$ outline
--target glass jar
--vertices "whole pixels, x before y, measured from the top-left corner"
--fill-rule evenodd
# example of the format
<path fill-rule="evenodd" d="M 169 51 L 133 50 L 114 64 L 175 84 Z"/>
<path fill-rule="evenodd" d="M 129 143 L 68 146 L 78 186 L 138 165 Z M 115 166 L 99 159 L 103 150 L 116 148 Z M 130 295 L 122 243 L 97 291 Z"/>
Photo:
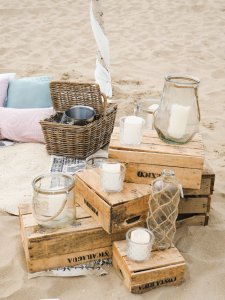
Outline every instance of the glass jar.
<path fill-rule="evenodd" d="M 127 231 L 126 236 L 127 253 L 127 257 L 132 260 L 139 262 L 148 260 L 150 257 L 151 252 L 153 243 L 154 243 L 154 236 L 152 232 L 145 228 L 140 227 L 136 227 Z"/>
<path fill-rule="evenodd" d="M 148 129 L 153 129 L 153 117 L 155 112 L 158 108 L 160 103 L 160 100 L 158 99 L 146 99 L 138 101 L 134 110 L 134 114 L 139 117 L 143 118 L 145 121 L 145 128 Z"/>
<path fill-rule="evenodd" d="M 75 183 L 74 178 L 70 175 L 62 173 L 51 173 L 39 176 L 34 179 L 32 184 L 33 186 L 33 192 L 32 213 L 38 224 L 46 227 L 53 228 L 63 227 L 70 224 L 75 223 L 76 211 L 74 197 L 74 187 Z"/>
<path fill-rule="evenodd" d="M 163 93 L 159 109 L 156 112 L 154 116 L 154 126 L 160 138 L 166 142 L 171 143 L 179 144 L 183 144 L 191 140 L 194 135 L 198 132 L 199 123 L 200 119 L 200 112 L 198 98 L 198 87 L 200 82 L 199 80 L 189 76 L 175 76 L 166 76 L 164 86 Z"/>
<path fill-rule="evenodd" d="M 115 160 L 108 160 L 104 162 L 103 162 L 101 166 L 100 167 L 100 172 L 101 184 L 102 190 L 109 193 L 118 192 L 122 191 L 124 182 L 126 168 L 125 165 Z"/>
<path fill-rule="evenodd" d="M 181 186 L 175 177 L 173 170 L 163 170 L 162 175 L 152 182 L 152 189 L 149 201 L 149 215 L 147 219 L 147 223 L 148 227 L 153 233 L 155 237 L 154 250 L 162 250 L 170 248 L 172 246 L 173 240 L 176 230 L 176 221 L 178 214 L 178 208 L 180 197 Z"/>
<path fill-rule="evenodd" d="M 94 156 L 92 157 L 87 159 L 86 162 L 86 169 L 93 169 L 100 168 L 105 161 L 107 161 L 108 157 L 100 156 Z"/>

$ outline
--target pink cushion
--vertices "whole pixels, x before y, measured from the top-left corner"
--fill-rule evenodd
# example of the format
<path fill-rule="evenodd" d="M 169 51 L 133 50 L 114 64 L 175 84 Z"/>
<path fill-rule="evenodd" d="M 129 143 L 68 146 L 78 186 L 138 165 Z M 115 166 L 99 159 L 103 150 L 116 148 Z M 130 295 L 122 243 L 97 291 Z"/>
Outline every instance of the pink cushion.
<path fill-rule="evenodd" d="M 0 78 L 0 107 L 4 106 L 4 103 L 7 95 L 8 83 L 10 81 L 6 78 Z"/>
<path fill-rule="evenodd" d="M 23 142 L 39 142 L 44 143 L 44 138 L 41 127 L 39 121 L 53 114 L 54 112 L 53 108 L 46 108 L 24 109 L 18 109 L 12 108 L 0 107 L 0 135 L 1 139 L 6 139 Z"/>

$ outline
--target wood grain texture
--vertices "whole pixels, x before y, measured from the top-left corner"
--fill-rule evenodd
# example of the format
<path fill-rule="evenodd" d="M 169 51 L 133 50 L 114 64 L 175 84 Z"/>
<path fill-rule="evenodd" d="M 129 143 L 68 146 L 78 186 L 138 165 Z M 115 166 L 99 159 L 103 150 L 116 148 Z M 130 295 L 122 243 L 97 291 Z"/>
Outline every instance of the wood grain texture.
<path fill-rule="evenodd" d="M 122 192 L 116 193 L 106 193 L 101 189 L 100 182 L 100 175 L 94 170 L 85 170 L 85 171 L 77 174 L 75 187 L 76 191 L 76 202 L 84 208 L 108 233 L 118 233 L 136 225 L 142 226 L 146 219 L 148 211 L 148 204 L 150 192 L 150 187 L 149 185 L 129 183 L 124 183 L 124 188 Z"/>
<path fill-rule="evenodd" d="M 133 261 L 128 259 L 126 255 L 126 241 L 113 242 L 113 265 L 116 270 L 122 279 L 126 287 L 133 293 L 140 294 L 148 291 L 156 287 L 172 285 L 177 285 L 181 283 L 184 279 L 185 266 L 185 262 L 183 257 L 175 247 L 162 251 L 153 251 L 149 260 L 145 262 L 137 263 Z"/>
<path fill-rule="evenodd" d="M 80 183 L 81 179 L 85 184 L 85 185 L 89 187 L 98 195 L 108 204 L 111 206 L 123 203 L 150 194 L 150 188 L 147 184 L 142 184 L 138 185 L 134 183 L 130 184 L 124 183 L 123 190 L 122 192 L 114 193 L 110 193 L 104 192 L 101 186 L 100 177 L 100 176 L 99 172 L 93 169 L 89 169 L 82 172 L 81 172 L 76 175 L 76 180 L 77 178 Z"/>
<path fill-rule="evenodd" d="M 157 133 L 153 130 L 145 131 L 140 145 L 133 146 L 121 145 L 119 135 L 119 128 L 114 128 L 109 147 L 109 157 L 120 161 L 126 164 L 126 168 L 127 168 L 125 180 L 128 182 L 150 184 L 154 178 L 158 177 L 162 172 L 163 169 L 169 168 L 174 170 L 176 176 L 184 188 L 193 189 L 200 189 L 204 162 L 204 147 L 201 135 L 197 134 L 192 141 L 183 145 L 177 145 L 167 144 L 159 139 Z"/>
<path fill-rule="evenodd" d="M 106 256 L 111 257 L 112 249 L 111 251 L 113 241 L 123 239 L 125 238 L 125 232 L 121 232 L 117 234 L 110 235 L 89 215 L 80 207 L 77 207 L 77 222 L 64 228 L 45 228 L 39 225 L 38 225 L 30 211 L 30 207 L 24 207 L 24 205 L 20 211 L 20 224 L 22 241 L 29 272 L 31 272 L 64 266 L 74 265 L 88 261 L 95 260 L 107 250 Z"/>
<path fill-rule="evenodd" d="M 178 210 L 180 215 L 181 214 L 200 213 L 205 213 L 209 211 L 210 203 L 210 197 L 186 197 L 188 198 L 181 199 L 179 205 Z"/>
<path fill-rule="evenodd" d="M 143 226 L 148 214 L 149 206 L 150 184 L 143 184 L 125 183 L 123 192 L 117 193 L 106 193 L 101 190 L 99 173 L 94 170 L 85 170 L 84 172 L 77 174 L 76 181 L 76 190 L 75 194 L 76 202 L 80 205 L 109 233 L 116 233 L 130 228 L 134 226 Z M 180 200 L 179 209 L 179 214 L 202 214 L 208 212 L 210 208 L 211 181 L 214 176 L 213 171 L 209 169 L 205 169 L 202 177 L 200 189 L 184 189 L 184 194 L 185 198 Z M 197 221 L 197 225 L 202 225 L 202 217 L 200 217 L 201 221 Z M 186 222 L 179 222 L 179 223 L 186 227 Z M 193 169 L 188 169 L 192 172 L 193 172 Z"/>
<path fill-rule="evenodd" d="M 27 266 L 29 271 L 31 272 L 35 272 L 56 268 L 69 266 L 73 266 L 86 263 L 94 260 L 110 258 L 112 257 L 112 247 L 110 246 L 108 247 L 98 248 L 96 249 L 70 253 L 55 256 L 46 258 L 46 257 L 39 259 L 31 260 L 27 260 Z"/>
<path fill-rule="evenodd" d="M 151 183 L 156 177 L 160 176 L 163 170 L 168 168 L 166 165 L 162 166 L 146 164 L 130 163 L 126 163 L 126 173 L 125 180 L 128 182 L 134 182 L 140 184 L 151 184 Z M 176 177 L 185 189 L 186 188 L 199 189 L 201 185 L 202 170 L 198 169 L 190 168 L 185 168 L 173 167 L 174 172 Z"/>
<path fill-rule="evenodd" d="M 177 228 L 189 226 L 204 226 L 208 225 L 209 217 L 208 213 L 204 213 L 206 214 L 200 214 L 180 215 L 179 214 L 178 219 L 176 222 L 176 226 Z"/>

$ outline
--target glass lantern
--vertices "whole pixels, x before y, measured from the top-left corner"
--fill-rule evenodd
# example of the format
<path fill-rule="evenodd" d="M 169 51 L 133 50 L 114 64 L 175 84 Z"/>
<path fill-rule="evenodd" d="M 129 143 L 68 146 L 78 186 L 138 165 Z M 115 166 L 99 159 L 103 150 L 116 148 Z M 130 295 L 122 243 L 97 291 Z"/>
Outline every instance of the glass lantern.
<path fill-rule="evenodd" d="M 33 181 L 33 194 L 32 211 L 33 215 L 37 222 L 39 224 L 45 227 L 52 228 L 64 227 L 75 222 L 76 210 L 74 198 L 74 187 L 75 183 L 74 178 L 70 175 L 62 173 L 49 173 L 36 177 Z"/>
<path fill-rule="evenodd" d="M 154 126 L 158 134 L 161 139 L 168 143 L 181 144 L 186 143 L 191 140 L 194 135 L 198 132 L 200 117 L 200 112 L 198 98 L 198 87 L 200 82 L 198 79 L 188 76 L 166 76 L 164 86 L 163 93 L 159 109 L 158 109 L 154 115 Z"/>

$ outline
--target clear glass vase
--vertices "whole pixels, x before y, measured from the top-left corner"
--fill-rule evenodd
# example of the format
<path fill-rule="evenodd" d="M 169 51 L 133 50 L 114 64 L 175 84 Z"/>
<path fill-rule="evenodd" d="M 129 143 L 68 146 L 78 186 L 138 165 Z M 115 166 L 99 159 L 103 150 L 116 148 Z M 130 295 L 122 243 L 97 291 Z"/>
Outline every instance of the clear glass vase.
<path fill-rule="evenodd" d="M 186 143 L 191 140 L 194 135 L 198 132 L 200 117 L 200 112 L 198 98 L 198 87 L 200 82 L 199 80 L 189 76 L 172 76 L 166 76 L 160 106 L 154 115 L 154 126 L 158 134 L 161 139 L 168 143 L 182 144 Z"/>
<path fill-rule="evenodd" d="M 152 182 L 152 190 L 149 201 L 149 215 L 147 219 L 147 224 L 150 231 L 152 231 L 155 237 L 155 240 L 153 248 L 155 250 L 162 250 L 170 248 L 172 246 L 173 240 L 176 230 L 176 221 L 178 214 L 178 207 L 180 199 L 180 195 L 181 187 L 174 175 L 174 172 L 172 171 L 163 170 L 162 175 Z"/>
<path fill-rule="evenodd" d="M 154 129 L 153 126 L 153 117 L 156 110 L 158 109 L 160 101 L 159 99 L 145 99 L 137 102 L 136 106 L 134 109 L 134 114 L 139 117 L 143 118 L 145 121 L 145 128 L 148 129 Z"/>
<path fill-rule="evenodd" d="M 52 228 L 58 228 L 67 226 L 67 225 L 75 223 L 76 217 L 76 208 L 74 198 L 74 187 L 75 183 L 74 178 L 70 175 L 62 173 L 49 173 L 36 177 L 33 181 L 33 192 L 32 211 L 33 215 L 37 222 L 39 224 L 45 227 Z"/>

